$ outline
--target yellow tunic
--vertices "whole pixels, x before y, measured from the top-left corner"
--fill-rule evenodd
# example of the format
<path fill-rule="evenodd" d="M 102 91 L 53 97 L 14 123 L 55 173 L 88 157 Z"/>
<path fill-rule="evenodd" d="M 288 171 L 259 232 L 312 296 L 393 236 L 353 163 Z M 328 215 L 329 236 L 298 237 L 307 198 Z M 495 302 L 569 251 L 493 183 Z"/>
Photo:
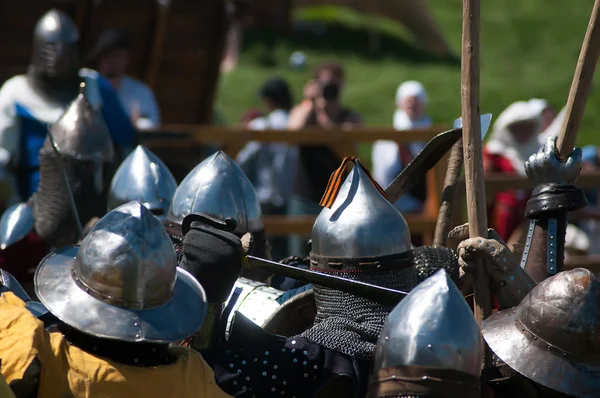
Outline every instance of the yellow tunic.
<path fill-rule="evenodd" d="M 172 397 L 230 397 L 216 385 L 213 372 L 200 355 L 194 351 L 181 347 L 174 348 L 173 352 L 177 358 L 176 362 L 168 366 L 146 367 L 133 367 L 97 357 L 69 344 L 60 333 L 50 333 L 45 330 L 42 323 L 29 313 L 23 302 L 11 293 L 4 293 L 0 298 L 0 344 L 1 372 L 8 383 L 20 379 L 36 356 L 41 363 L 41 371 L 39 393 L 40 398 L 54 398 L 77 397 L 89 398 Z"/>

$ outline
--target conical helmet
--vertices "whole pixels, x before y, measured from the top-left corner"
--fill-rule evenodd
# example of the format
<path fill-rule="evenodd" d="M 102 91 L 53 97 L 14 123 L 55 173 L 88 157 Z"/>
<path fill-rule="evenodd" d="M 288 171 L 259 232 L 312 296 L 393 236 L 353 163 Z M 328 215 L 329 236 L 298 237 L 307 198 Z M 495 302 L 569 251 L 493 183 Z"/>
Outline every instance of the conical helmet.
<path fill-rule="evenodd" d="M 158 157 L 145 147 L 140 145 L 125 159 L 118 169 L 112 180 L 108 198 L 108 211 L 131 201 L 137 201 L 141 203 L 160 219 L 165 219 L 171 200 L 177 188 L 177 182 L 167 167 Z"/>
<path fill-rule="evenodd" d="M 75 246 L 61 250 L 46 257 L 38 266 L 35 277 L 36 294 L 49 311 L 67 325 L 92 336 L 130 342 L 170 343 L 190 336 L 200 328 L 206 314 L 206 296 L 200 284 L 188 272 L 177 267 L 177 262 L 171 241 L 160 221 L 144 206 L 138 202 L 131 202 L 113 210 L 96 223 L 79 247 Z"/>
<path fill-rule="evenodd" d="M 482 333 L 491 350 L 503 361 L 514 370 L 537 383 L 553 390 L 575 397 L 596 397 L 600 390 L 600 307 L 600 280 L 589 270 L 580 268 L 569 271 L 562 272 L 545 280 L 532 289 L 517 307 L 498 312 L 483 321 Z"/>
<path fill-rule="evenodd" d="M 55 141 L 58 146 L 63 157 L 71 157 L 78 160 L 91 161 L 99 164 L 112 161 L 114 154 L 114 149 L 111 136 L 101 114 L 92 107 L 85 94 L 85 83 L 81 83 L 80 93 L 50 130 Z M 52 144 L 48 136 L 41 151 L 47 153 L 53 153 Z"/>
<path fill-rule="evenodd" d="M 337 193 L 335 187 L 340 185 L 343 171 L 347 162 L 333 175 L 328 190 L 320 203 L 325 206 L 317 218 L 312 230 L 312 244 L 311 261 L 314 266 L 327 268 L 329 263 L 369 262 L 375 258 L 406 263 L 412 266 L 410 233 L 406 221 L 397 209 L 383 196 L 381 188 L 375 183 L 368 172 L 357 159 L 346 160 L 352 161 L 354 166 Z"/>
<path fill-rule="evenodd" d="M 79 35 L 78 30 L 74 22 L 63 12 L 56 9 L 52 9 L 42 16 L 38 21 L 34 29 L 34 37 L 32 67 L 35 74 L 51 77 L 62 77 L 77 70 L 79 67 L 77 46 L 79 39 Z"/>
<path fill-rule="evenodd" d="M 203 161 L 188 174 L 178 187 L 173 197 L 167 218 L 167 222 L 173 222 L 180 225 L 184 218 L 191 213 L 203 213 L 223 220 L 229 217 L 235 219 L 238 226 L 235 232 L 241 234 L 248 232 L 258 232 L 264 230 L 261 208 L 255 191 L 249 179 L 230 157 L 222 151 L 218 151 Z"/>
<path fill-rule="evenodd" d="M 466 301 L 445 270 L 441 269 L 413 289 L 391 312 L 385 324 L 377 344 L 374 363 L 375 381 L 372 387 L 374 397 L 393 396 L 422 396 L 479 397 L 479 377 L 483 354 L 480 330 Z M 436 391 L 445 391 L 445 394 L 425 394 Z M 460 385 L 458 392 L 453 390 L 453 385 Z"/>

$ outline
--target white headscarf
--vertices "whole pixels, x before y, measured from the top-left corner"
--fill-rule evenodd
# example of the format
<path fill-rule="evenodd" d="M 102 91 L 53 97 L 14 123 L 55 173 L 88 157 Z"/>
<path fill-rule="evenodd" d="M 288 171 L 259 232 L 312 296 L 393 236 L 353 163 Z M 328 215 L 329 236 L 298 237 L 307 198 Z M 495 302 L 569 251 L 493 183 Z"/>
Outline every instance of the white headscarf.
<path fill-rule="evenodd" d="M 532 153 L 538 152 L 539 146 L 537 130 L 527 142 L 523 143 L 517 142 L 509 129 L 512 124 L 525 121 L 533 121 L 539 124 L 540 116 L 540 112 L 537 111 L 538 107 L 530 102 L 521 101 L 517 101 L 505 109 L 500 115 L 494 124 L 492 133 L 489 140 L 486 145 L 487 153 L 500 155 L 508 159 L 519 174 L 525 175 L 524 164 Z"/>
<path fill-rule="evenodd" d="M 397 107 L 406 97 L 417 97 L 419 101 L 425 105 L 427 102 L 427 94 L 425 89 L 421 83 L 413 80 L 402 83 L 398 88 L 396 94 L 396 101 Z M 428 116 L 424 116 L 419 120 L 414 121 L 409 118 L 403 109 L 397 109 L 394 114 L 394 128 L 397 130 L 405 130 L 423 128 L 427 128 L 432 125 L 432 121 Z"/>
<path fill-rule="evenodd" d="M 552 136 L 558 136 L 565 116 L 565 107 L 563 107 L 552 122 L 546 129 L 546 130 L 539 135 L 539 140 L 540 146 L 546 142 L 547 137 Z"/>

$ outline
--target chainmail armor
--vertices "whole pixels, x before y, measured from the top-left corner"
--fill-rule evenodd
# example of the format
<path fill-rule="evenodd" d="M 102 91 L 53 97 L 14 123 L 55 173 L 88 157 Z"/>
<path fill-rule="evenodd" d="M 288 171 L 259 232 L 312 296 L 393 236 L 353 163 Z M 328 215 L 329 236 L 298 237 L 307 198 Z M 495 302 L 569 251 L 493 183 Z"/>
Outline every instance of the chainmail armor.
<path fill-rule="evenodd" d="M 69 202 L 68 189 L 65 185 L 63 173 L 54 155 L 41 150 L 40 155 L 40 181 L 38 189 L 32 198 L 35 223 L 35 229 L 42 239 L 52 246 L 61 247 L 77 243 L 79 239 L 77 227 Z M 106 191 L 98 193 L 95 186 L 94 177 L 88 170 L 86 165 L 71 157 L 63 157 L 62 159 L 69 178 L 70 185 L 76 204 L 80 220 L 84 224 L 93 217 L 104 215 L 106 207 Z M 103 184 L 104 189 L 109 185 Z"/>
<path fill-rule="evenodd" d="M 317 308 L 317 313 L 314 326 L 299 335 L 315 343 L 358 359 L 368 360 L 372 357 L 377 340 L 381 332 L 386 319 L 393 307 L 382 305 L 360 297 L 320 286 L 313 286 Z M 456 253 L 452 250 L 444 248 L 421 247 L 413 250 L 414 260 L 414 267 L 398 270 L 387 271 L 353 272 L 336 271 L 335 275 L 350 279 L 408 292 L 438 269 L 445 268 L 456 283 L 458 279 L 458 261 Z"/>
<path fill-rule="evenodd" d="M 458 287 L 460 288 L 459 281 L 459 269 L 457 253 L 452 249 L 441 247 L 432 247 L 425 246 L 413 249 L 414 264 L 417 269 L 418 284 L 420 283 L 435 273 L 439 269 L 444 268 L 448 274 Z"/>

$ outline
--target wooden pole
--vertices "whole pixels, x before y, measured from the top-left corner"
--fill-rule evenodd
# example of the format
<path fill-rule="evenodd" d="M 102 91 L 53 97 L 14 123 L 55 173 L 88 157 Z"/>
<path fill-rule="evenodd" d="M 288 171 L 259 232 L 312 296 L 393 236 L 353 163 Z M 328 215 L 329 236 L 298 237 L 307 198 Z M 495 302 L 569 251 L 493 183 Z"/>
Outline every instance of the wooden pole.
<path fill-rule="evenodd" d="M 569 94 L 563 122 L 557 143 L 558 151 L 562 158 L 570 156 L 575 146 L 578 132 L 588 96 L 590 91 L 594 74 L 600 53 L 600 29 L 599 24 L 600 4 L 600 0 L 595 0 L 592 12 L 577 64 Z"/>
<path fill-rule="evenodd" d="M 157 0 L 157 11 L 154 29 L 154 35 L 152 39 L 152 43 L 149 63 L 146 75 L 146 82 L 151 88 L 155 90 L 162 58 L 164 43 L 167 27 L 167 22 L 169 10 L 170 0 Z"/>
<path fill-rule="evenodd" d="M 441 204 L 439 210 L 433 242 L 433 247 L 446 247 L 448 237 L 452 224 L 452 217 L 454 204 L 457 196 L 457 185 L 460 177 L 463 161 L 463 145 L 462 141 L 458 141 L 452 148 L 446 173 L 441 199 Z"/>
<path fill-rule="evenodd" d="M 479 57 L 480 25 L 480 0 L 463 0 L 462 52 L 461 73 L 461 97 L 463 128 L 463 148 L 465 169 L 466 193 L 470 237 L 487 237 L 487 223 L 485 189 L 483 170 L 481 129 L 479 103 L 480 79 Z M 474 282 L 475 304 L 474 309 L 476 322 L 481 325 L 482 320 L 491 315 L 491 298 L 489 288 L 489 281 L 482 264 L 477 264 L 474 276 Z M 490 355 L 486 355 L 486 364 Z"/>

